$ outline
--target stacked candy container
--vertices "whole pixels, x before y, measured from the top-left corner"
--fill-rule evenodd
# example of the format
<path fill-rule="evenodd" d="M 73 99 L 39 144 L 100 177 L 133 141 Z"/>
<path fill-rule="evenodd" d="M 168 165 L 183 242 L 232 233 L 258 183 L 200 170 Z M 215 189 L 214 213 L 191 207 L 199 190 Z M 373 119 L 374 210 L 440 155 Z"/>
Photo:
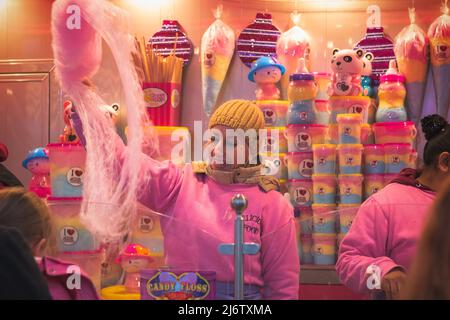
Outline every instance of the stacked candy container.
<path fill-rule="evenodd" d="M 334 264 L 336 259 L 335 241 L 336 237 L 336 191 L 337 187 L 336 166 L 336 146 L 328 144 L 313 144 L 314 174 L 312 177 L 313 185 L 313 194 L 314 204 L 312 205 L 313 215 L 313 255 L 315 264 L 328 265 Z"/>
<path fill-rule="evenodd" d="M 314 72 L 314 76 L 318 89 L 316 97 L 314 103 L 315 103 L 316 117 L 316 123 L 328 125 L 329 123 L 330 113 L 328 105 L 329 96 L 328 93 L 328 88 L 331 82 L 331 74 L 323 72 Z"/>
<path fill-rule="evenodd" d="M 288 185 L 290 197 L 292 203 L 300 213 L 301 231 L 301 241 L 302 255 L 301 260 L 302 264 L 312 263 L 314 259 L 311 252 L 312 248 L 312 232 L 313 212 L 311 207 L 313 203 L 313 181 L 312 179 L 314 171 L 313 145 L 318 144 L 323 144 L 327 141 L 328 129 L 327 125 L 311 124 L 288 124 L 287 131 L 288 152 L 286 157 L 288 169 Z M 328 161 L 327 166 L 332 166 Z"/>
<path fill-rule="evenodd" d="M 391 60 L 389 64 L 389 68 L 385 74 L 381 76 L 381 81 L 378 90 L 379 104 L 376 116 L 376 122 L 399 122 L 408 120 L 404 104 L 406 95 L 406 89 L 404 84 L 405 80 L 404 76 L 398 73 L 395 60 Z"/>

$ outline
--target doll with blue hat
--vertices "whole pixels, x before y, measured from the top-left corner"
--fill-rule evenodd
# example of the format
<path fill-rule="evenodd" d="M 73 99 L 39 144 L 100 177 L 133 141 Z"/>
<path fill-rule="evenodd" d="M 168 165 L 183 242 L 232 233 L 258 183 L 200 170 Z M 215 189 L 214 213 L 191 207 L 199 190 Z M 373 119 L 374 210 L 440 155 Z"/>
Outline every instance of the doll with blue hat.
<path fill-rule="evenodd" d="M 29 191 L 33 192 L 41 198 L 45 198 L 50 195 L 51 191 L 50 184 L 50 167 L 48 153 L 48 149 L 40 147 L 42 148 L 37 148 L 29 152 L 27 156 L 23 161 L 22 164 L 23 167 L 28 170 L 32 173 L 32 177 L 29 183 L 28 187 Z"/>
<path fill-rule="evenodd" d="M 278 83 L 285 72 L 285 67 L 277 62 L 275 58 L 267 56 L 263 56 L 251 64 L 251 69 L 248 74 L 248 79 L 253 82 L 257 83 L 257 89 L 255 92 L 257 100 L 280 100 L 280 92 L 276 85 L 277 81 Z"/>

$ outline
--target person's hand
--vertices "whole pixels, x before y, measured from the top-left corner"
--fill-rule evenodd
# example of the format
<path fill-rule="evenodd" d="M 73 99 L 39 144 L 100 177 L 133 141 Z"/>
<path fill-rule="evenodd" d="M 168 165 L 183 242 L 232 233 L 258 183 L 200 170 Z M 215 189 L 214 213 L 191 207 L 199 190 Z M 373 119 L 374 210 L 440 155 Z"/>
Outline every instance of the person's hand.
<path fill-rule="evenodd" d="M 403 286 L 405 282 L 406 276 L 405 272 L 398 268 L 396 268 L 386 274 L 381 281 L 381 288 L 384 292 L 386 296 L 386 299 L 391 300 L 395 300 L 399 299 L 400 293 Z"/>

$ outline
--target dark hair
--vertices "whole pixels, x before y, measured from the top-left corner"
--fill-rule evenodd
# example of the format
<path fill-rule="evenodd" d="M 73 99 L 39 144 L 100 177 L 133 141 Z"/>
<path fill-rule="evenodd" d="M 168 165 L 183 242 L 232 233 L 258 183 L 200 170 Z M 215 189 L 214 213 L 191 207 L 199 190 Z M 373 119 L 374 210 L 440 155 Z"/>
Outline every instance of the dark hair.
<path fill-rule="evenodd" d="M 54 228 L 51 217 L 50 211 L 45 202 L 33 193 L 27 191 L 23 188 L 5 188 L 0 191 L 0 226 L 15 228 L 22 234 L 23 238 L 27 241 L 31 248 L 35 245 L 42 239 L 46 239 L 46 253 L 50 255 L 55 251 L 55 241 Z"/>
<path fill-rule="evenodd" d="M 403 299 L 450 299 L 450 287 L 448 286 L 450 279 L 450 234 L 449 230 L 450 226 L 450 179 L 448 179 L 436 200 L 432 210 L 419 241 L 417 256 L 415 257 L 403 294 Z"/>
<path fill-rule="evenodd" d="M 426 166 L 430 166 L 434 164 L 437 158 L 443 152 L 450 152 L 450 126 L 446 120 L 442 117 L 436 114 L 435 114 L 424 117 L 421 121 L 422 130 L 426 138 L 427 142 L 424 148 L 423 156 L 424 162 Z"/>

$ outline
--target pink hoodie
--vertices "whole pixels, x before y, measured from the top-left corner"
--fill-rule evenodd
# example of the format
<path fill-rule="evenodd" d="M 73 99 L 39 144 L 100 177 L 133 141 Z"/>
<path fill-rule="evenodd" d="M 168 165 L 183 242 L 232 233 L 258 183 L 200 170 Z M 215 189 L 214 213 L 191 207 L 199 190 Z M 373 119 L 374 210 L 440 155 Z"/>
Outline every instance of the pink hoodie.
<path fill-rule="evenodd" d="M 142 168 L 142 176 L 150 176 L 149 180 L 143 180 L 141 202 L 150 208 L 174 219 L 162 218 L 162 226 L 167 265 L 174 268 L 209 270 L 217 272 L 217 281 L 234 283 L 234 271 L 233 256 L 223 256 L 218 251 L 219 244 L 234 242 L 234 222 L 235 214 L 230 205 L 232 197 L 240 192 L 248 199 L 248 206 L 243 214 L 245 227 L 244 241 L 261 244 L 261 252 L 253 256 L 245 256 L 244 269 L 245 283 L 263 287 L 263 298 L 268 299 L 298 299 L 300 265 L 297 250 L 296 231 L 292 205 L 277 191 L 263 192 L 257 185 L 241 184 L 224 185 L 216 182 L 206 175 L 194 173 L 190 163 L 181 168 L 169 161 L 159 162 L 147 157 Z"/>
<path fill-rule="evenodd" d="M 54 300 L 100 300 L 95 287 L 91 280 L 83 272 L 80 274 L 79 285 L 80 285 L 79 289 L 76 288 L 70 289 L 67 283 L 76 283 L 69 278 L 73 275 L 73 271 L 68 268 L 74 265 L 54 258 L 46 257 L 41 258 L 36 258 L 39 268 L 43 274 L 47 281 L 48 287 L 51 295 Z"/>
<path fill-rule="evenodd" d="M 365 202 L 361 206 L 349 232 L 340 245 L 339 256 L 336 266 L 337 273 L 344 284 L 356 292 L 368 293 L 366 269 L 371 265 L 379 266 L 381 279 L 392 269 L 398 267 L 406 271 L 410 266 L 416 251 L 416 244 L 421 232 L 430 207 L 435 197 L 435 193 L 415 186 L 397 183 L 391 183 L 382 190 L 372 196 Z"/>

